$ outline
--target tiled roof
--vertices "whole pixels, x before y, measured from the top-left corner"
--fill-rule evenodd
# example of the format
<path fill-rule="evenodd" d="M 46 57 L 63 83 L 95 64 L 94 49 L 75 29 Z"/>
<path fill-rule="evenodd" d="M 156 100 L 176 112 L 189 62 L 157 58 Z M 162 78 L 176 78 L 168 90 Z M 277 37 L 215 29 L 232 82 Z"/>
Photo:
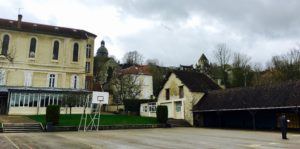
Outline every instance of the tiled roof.
<path fill-rule="evenodd" d="M 89 36 L 96 37 L 96 35 L 86 31 L 78 29 L 74 29 L 70 28 L 55 26 L 40 24 L 28 22 L 21 22 L 21 26 L 22 27 L 18 28 L 18 21 L 13 20 L 3 19 L 0 18 L 0 29 L 4 29 L 11 30 L 27 32 L 42 34 L 46 34 L 51 35 L 69 37 L 79 39 L 87 39 L 88 37 Z"/>
<path fill-rule="evenodd" d="M 193 111 L 197 112 L 212 111 L 240 110 L 243 109 L 267 109 L 296 106 L 300 106 L 300 81 L 293 82 L 283 83 L 278 85 L 253 87 L 241 88 L 230 89 L 214 91 L 209 92 L 194 106 Z"/>
<path fill-rule="evenodd" d="M 196 72 L 190 71 L 174 71 L 173 73 L 189 88 L 191 92 L 206 92 L 208 91 L 221 89 L 219 85 L 217 85 L 214 81 L 204 74 Z"/>

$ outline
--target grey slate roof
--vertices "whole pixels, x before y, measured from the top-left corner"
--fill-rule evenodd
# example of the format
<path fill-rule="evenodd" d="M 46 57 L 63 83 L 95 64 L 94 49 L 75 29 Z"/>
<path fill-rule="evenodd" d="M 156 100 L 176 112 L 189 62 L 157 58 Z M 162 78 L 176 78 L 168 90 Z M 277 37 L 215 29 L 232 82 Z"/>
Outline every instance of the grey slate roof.
<path fill-rule="evenodd" d="M 50 35 L 61 36 L 79 39 L 87 39 L 88 37 L 89 36 L 96 37 L 96 35 L 86 31 L 79 29 L 77 29 L 62 27 L 47 25 L 34 23 L 28 22 L 23 22 L 22 20 L 21 27 L 22 28 L 18 28 L 17 25 L 17 21 L 13 20 L 4 19 L 0 18 L 0 29 L 4 29 L 11 30 L 27 32 L 42 34 L 46 34 Z"/>
<path fill-rule="evenodd" d="M 271 86 L 262 86 L 254 87 L 240 88 L 221 90 L 208 92 L 193 108 L 193 112 L 217 111 L 239 110 L 254 109 L 267 109 L 300 106 L 300 80 L 295 82 L 289 82 Z"/>
<path fill-rule="evenodd" d="M 173 73 L 189 88 L 191 92 L 206 92 L 208 91 L 221 89 L 219 85 L 217 84 L 210 78 L 204 74 L 196 72 L 190 71 L 174 71 Z"/>

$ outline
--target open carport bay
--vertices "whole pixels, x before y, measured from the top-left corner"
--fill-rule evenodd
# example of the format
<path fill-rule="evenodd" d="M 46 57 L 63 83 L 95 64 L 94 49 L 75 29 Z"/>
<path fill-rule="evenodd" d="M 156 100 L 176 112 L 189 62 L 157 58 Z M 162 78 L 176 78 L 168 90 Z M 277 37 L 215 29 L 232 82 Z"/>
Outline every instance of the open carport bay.
<path fill-rule="evenodd" d="M 288 135 L 289 140 L 281 140 L 280 132 L 263 132 L 255 131 L 233 130 L 210 129 L 196 128 L 177 128 L 163 129 L 157 128 L 159 129 L 146 129 L 124 130 L 116 130 L 93 132 L 66 132 L 44 133 L 14 133 L 6 134 L 4 133 L 0 134 L 0 144 L 1 148 L 69 148 L 103 148 L 107 149 L 124 148 L 132 148 L 136 149 L 147 148 L 193 148 L 197 149 L 202 148 L 299 148 L 300 144 L 300 134 L 293 133 Z"/>

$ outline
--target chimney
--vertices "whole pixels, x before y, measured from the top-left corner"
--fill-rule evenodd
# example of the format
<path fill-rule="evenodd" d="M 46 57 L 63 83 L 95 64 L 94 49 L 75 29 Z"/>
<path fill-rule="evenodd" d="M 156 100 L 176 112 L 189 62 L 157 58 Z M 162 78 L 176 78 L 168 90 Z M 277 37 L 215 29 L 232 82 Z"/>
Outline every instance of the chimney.
<path fill-rule="evenodd" d="M 22 15 L 20 13 L 18 16 L 17 28 L 21 29 L 19 28 L 21 28 L 22 20 Z"/>

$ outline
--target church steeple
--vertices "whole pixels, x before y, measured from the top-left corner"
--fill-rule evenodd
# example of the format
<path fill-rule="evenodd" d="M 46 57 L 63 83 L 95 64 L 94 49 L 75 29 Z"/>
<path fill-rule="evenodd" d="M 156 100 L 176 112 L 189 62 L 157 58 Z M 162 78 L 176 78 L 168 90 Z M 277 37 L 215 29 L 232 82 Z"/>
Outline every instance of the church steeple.
<path fill-rule="evenodd" d="M 105 42 L 103 39 L 101 42 L 101 46 L 100 47 L 97 51 L 97 55 L 96 56 L 108 57 L 108 51 L 105 46 Z"/>
<path fill-rule="evenodd" d="M 105 41 L 103 39 L 101 42 L 101 47 L 105 47 Z"/>

